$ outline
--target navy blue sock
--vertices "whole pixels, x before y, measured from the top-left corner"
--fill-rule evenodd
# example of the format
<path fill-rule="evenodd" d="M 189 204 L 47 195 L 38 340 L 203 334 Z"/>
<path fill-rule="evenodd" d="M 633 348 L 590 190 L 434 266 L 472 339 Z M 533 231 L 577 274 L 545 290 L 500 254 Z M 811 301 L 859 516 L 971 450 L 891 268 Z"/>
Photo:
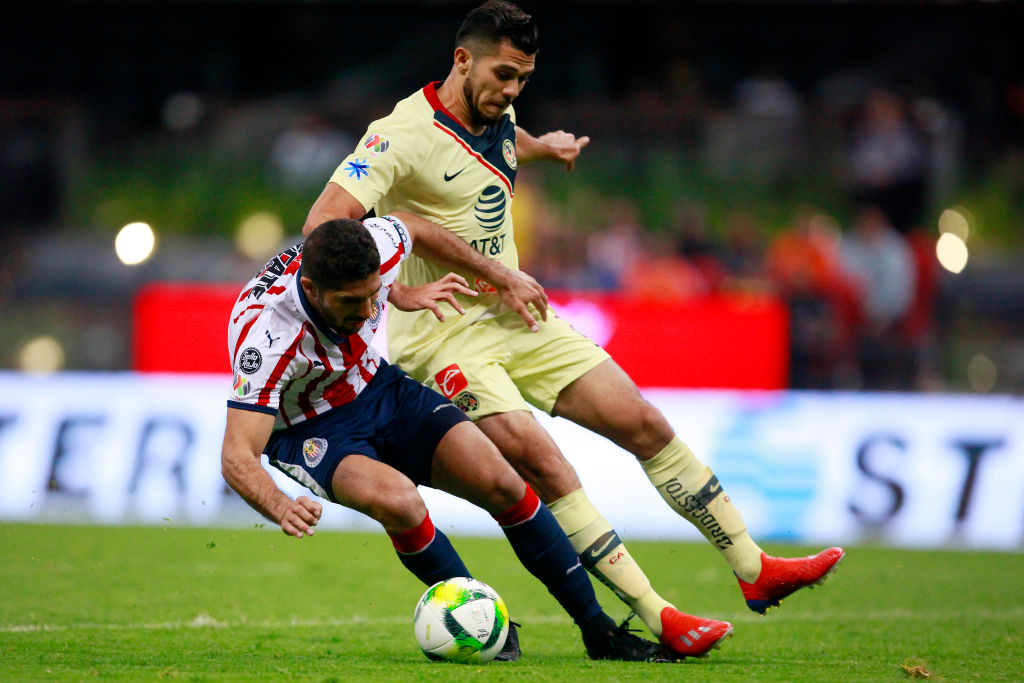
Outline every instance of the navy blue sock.
<path fill-rule="evenodd" d="M 548 508 L 539 499 L 528 485 L 526 493 L 522 500 L 507 511 L 494 516 L 501 526 L 519 560 L 533 575 L 539 579 L 577 624 L 583 624 L 602 613 L 602 609 L 596 599 L 590 579 L 573 547 Z"/>
<path fill-rule="evenodd" d="M 434 528 L 428 514 L 416 528 L 400 534 L 389 534 L 402 564 L 425 584 L 429 586 L 439 581 L 461 576 L 471 577 L 468 570 L 446 536 Z"/>

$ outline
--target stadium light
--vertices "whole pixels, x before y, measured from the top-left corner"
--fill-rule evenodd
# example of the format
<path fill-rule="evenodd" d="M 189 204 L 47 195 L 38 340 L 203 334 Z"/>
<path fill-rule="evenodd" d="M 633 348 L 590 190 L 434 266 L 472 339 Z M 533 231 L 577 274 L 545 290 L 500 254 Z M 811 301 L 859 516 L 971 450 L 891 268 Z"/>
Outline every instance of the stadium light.
<path fill-rule="evenodd" d="M 941 234 L 949 233 L 954 235 L 962 241 L 966 243 L 970 234 L 970 228 L 973 217 L 967 210 L 962 207 L 956 206 L 944 210 L 941 214 L 938 220 L 938 227 Z"/>
<path fill-rule="evenodd" d="M 968 261 L 968 247 L 960 237 L 950 232 L 941 235 L 936 244 L 936 254 L 940 265 L 948 271 L 957 274 L 963 271 Z"/>
<path fill-rule="evenodd" d="M 973 356 L 969 362 L 967 368 L 967 379 L 973 390 L 980 393 L 988 393 L 995 387 L 998 377 L 998 371 L 996 365 L 987 355 L 979 353 Z"/>
<path fill-rule="evenodd" d="M 150 257 L 154 250 L 155 244 L 155 236 L 153 230 L 146 222 L 134 222 L 126 225 L 119 231 L 115 241 L 115 251 L 119 259 L 126 265 L 138 265 Z"/>
<path fill-rule="evenodd" d="M 275 214 L 266 212 L 257 212 L 246 217 L 239 225 L 236 232 L 236 248 L 248 258 L 258 260 L 266 259 L 273 255 L 283 239 L 284 233 L 283 223 L 280 217 Z"/>
<path fill-rule="evenodd" d="M 65 362 L 65 355 L 62 345 L 52 337 L 44 335 L 29 340 L 22 348 L 19 354 L 19 366 L 23 372 L 35 374 L 51 374 L 61 369 Z"/>

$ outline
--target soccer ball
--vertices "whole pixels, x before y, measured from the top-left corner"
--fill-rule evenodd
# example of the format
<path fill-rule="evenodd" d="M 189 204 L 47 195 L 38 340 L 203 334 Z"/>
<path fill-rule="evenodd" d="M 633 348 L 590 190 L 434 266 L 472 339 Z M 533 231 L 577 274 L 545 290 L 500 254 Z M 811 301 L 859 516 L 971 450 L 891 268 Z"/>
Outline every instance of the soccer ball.
<path fill-rule="evenodd" d="M 482 663 L 490 661 L 500 652 L 505 643 L 509 627 L 508 610 L 503 600 L 492 588 L 480 581 L 465 577 L 457 577 L 434 584 L 426 590 L 417 604 L 413 617 L 415 635 L 422 650 L 429 659 L 469 663 Z"/>

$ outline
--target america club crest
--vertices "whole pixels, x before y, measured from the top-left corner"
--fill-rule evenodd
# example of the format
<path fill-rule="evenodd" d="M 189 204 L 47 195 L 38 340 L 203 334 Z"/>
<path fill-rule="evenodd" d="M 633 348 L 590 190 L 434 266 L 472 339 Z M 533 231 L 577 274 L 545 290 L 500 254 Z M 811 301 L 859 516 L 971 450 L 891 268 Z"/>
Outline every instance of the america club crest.
<path fill-rule="evenodd" d="M 503 157 L 508 166 L 513 170 L 517 170 L 517 158 L 515 146 L 511 139 L 507 139 L 503 141 L 502 149 Z"/>
<path fill-rule="evenodd" d="M 304 441 L 302 447 L 303 457 L 308 467 L 312 468 L 317 466 L 323 459 L 326 454 L 328 447 L 326 439 L 314 437 Z"/>
<path fill-rule="evenodd" d="M 477 410 L 479 407 L 479 400 L 472 392 L 464 391 L 457 396 L 453 401 L 455 405 L 465 413 Z"/>

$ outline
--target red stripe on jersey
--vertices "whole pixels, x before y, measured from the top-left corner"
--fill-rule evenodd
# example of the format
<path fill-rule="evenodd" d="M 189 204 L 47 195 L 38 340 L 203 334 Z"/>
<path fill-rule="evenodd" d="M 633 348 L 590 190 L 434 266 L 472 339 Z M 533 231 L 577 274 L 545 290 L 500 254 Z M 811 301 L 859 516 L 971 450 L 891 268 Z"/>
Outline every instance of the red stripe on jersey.
<path fill-rule="evenodd" d="M 508 189 L 510 198 L 514 196 L 512 187 L 510 181 L 495 167 L 488 162 L 463 141 L 456 133 L 437 121 L 433 121 L 433 125 L 449 135 L 469 153 L 473 157 L 499 178 Z"/>
<path fill-rule="evenodd" d="M 244 325 L 237 339 L 235 347 L 232 352 L 231 360 L 233 368 L 237 357 L 238 351 L 242 343 L 246 338 L 249 331 L 255 322 L 259 319 L 259 315 L 254 317 Z"/>
<path fill-rule="evenodd" d="M 257 310 L 262 309 L 266 306 L 263 304 L 254 304 L 256 305 L 251 305 L 244 309 L 232 320 L 232 324 L 237 323 L 240 318 L 246 313 L 251 310 Z"/>
<path fill-rule="evenodd" d="M 333 408 L 350 402 L 356 398 L 356 393 L 355 388 L 348 382 L 347 374 L 340 378 L 324 389 L 321 395 Z"/>
<path fill-rule="evenodd" d="M 303 380 L 309 375 L 312 368 L 311 362 L 301 375 L 297 375 L 291 378 L 281 389 L 281 396 L 285 395 L 292 390 L 293 385 L 299 380 Z M 287 426 L 291 426 L 292 422 L 290 417 L 286 414 L 283 404 L 279 404 L 279 414 Z M 301 355 L 309 363 L 309 359 L 302 350 L 300 345 L 297 349 L 297 355 Z"/>
<path fill-rule="evenodd" d="M 240 296 L 239 297 L 236 302 L 237 303 L 243 301 L 251 292 L 253 288 L 248 288 L 241 292 Z"/>
<path fill-rule="evenodd" d="M 284 286 L 274 286 L 267 289 L 266 292 L 267 294 L 274 295 L 279 294 L 285 291 L 286 287 Z"/>
<path fill-rule="evenodd" d="M 404 244 L 400 242 L 399 245 L 398 250 L 394 255 L 381 265 L 379 273 L 383 276 L 400 262 L 402 256 L 405 253 Z"/>
<path fill-rule="evenodd" d="M 330 362 L 326 349 L 320 342 L 311 325 L 308 330 L 313 340 L 314 350 L 318 360 L 323 364 L 323 369 L 319 377 L 309 382 L 304 389 L 296 398 L 296 403 L 307 419 L 317 415 L 310 398 L 313 393 L 320 385 L 333 371 L 333 367 Z M 310 323 L 304 323 L 304 327 Z M 310 365 L 312 368 L 312 361 Z"/>
<path fill-rule="evenodd" d="M 279 359 L 277 364 L 261 390 L 257 398 L 257 405 L 269 405 L 271 392 L 275 389 L 285 370 L 294 358 L 296 354 L 298 347 L 305 333 L 305 324 Z"/>

